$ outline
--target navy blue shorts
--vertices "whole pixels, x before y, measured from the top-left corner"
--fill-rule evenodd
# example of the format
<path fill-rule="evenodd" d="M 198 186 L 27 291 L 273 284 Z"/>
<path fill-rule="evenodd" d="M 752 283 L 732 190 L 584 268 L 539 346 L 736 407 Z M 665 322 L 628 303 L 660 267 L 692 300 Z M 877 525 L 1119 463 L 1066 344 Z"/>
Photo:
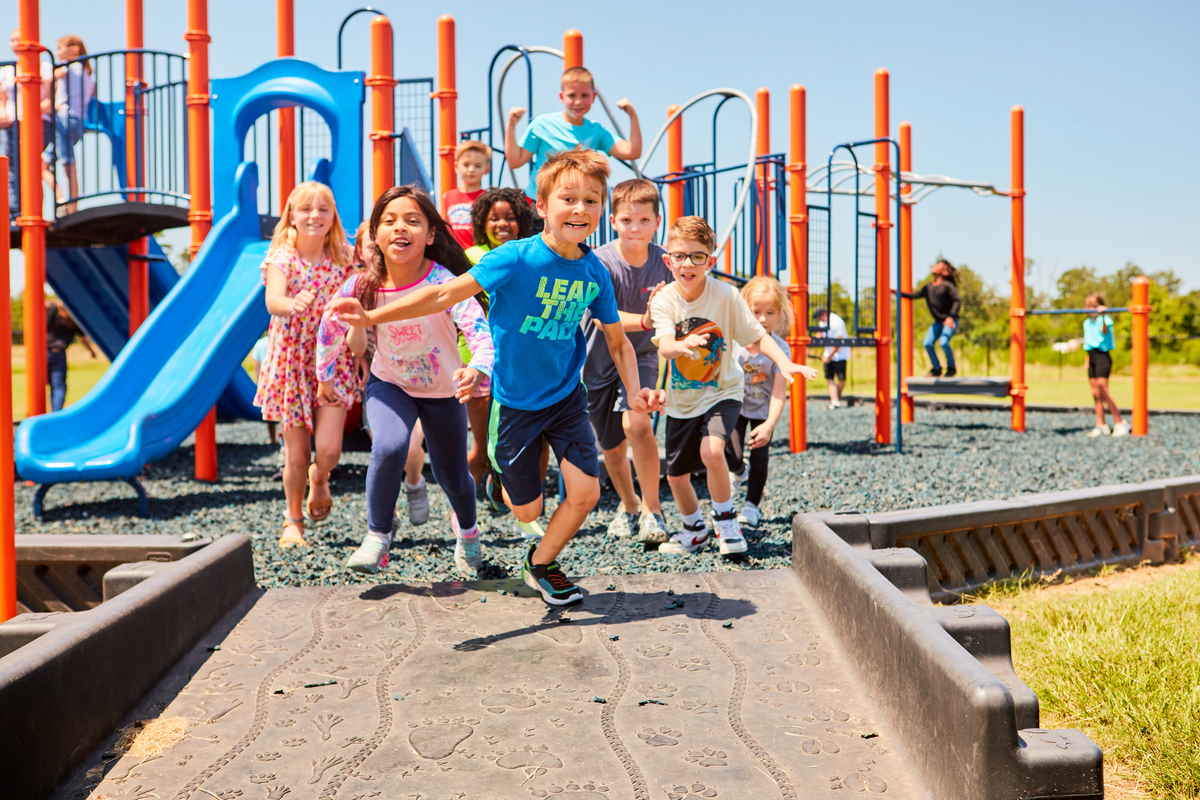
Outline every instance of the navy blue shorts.
<path fill-rule="evenodd" d="M 589 476 L 599 478 L 599 463 L 595 437 L 589 418 L 587 391 L 581 383 L 564 399 L 546 408 L 534 410 L 523 410 L 505 407 L 493 398 L 489 423 L 488 447 L 489 459 L 513 505 L 527 505 L 542 496 L 543 490 L 540 463 L 542 440 L 546 440 L 560 463 L 569 462 Z"/>

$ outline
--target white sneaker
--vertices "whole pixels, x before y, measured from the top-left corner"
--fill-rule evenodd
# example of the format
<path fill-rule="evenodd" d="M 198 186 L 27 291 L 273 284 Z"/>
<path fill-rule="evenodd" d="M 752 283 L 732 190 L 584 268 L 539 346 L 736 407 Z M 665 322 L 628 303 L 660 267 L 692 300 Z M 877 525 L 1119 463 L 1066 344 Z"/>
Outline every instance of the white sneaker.
<path fill-rule="evenodd" d="M 737 517 L 737 522 L 753 527 L 757 527 L 761 520 L 761 514 L 759 509 L 754 504 L 748 503 L 744 506 L 742 511 Z"/>
<path fill-rule="evenodd" d="M 518 535 L 525 541 L 536 541 L 541 539 L 544 535 L 544 531 L 540 525 L 536 520 L 529 523 L 524 523 L 519 521 L 515 521 L 515 528 Z"/>
<path fill-rule="evenodd" d="M 459 527 L 456 515 L 451 515 L 452 528 L 456 541 L 454 557 L 455 563 L 461 571 L 470 575 L 475 574 L 482 564 L 481 547 L 478 526 L 474 527 L 475 535 L 468 537 L 463 537 L 462 532 Z"/>
<path fill-rule="evenodd" d="M 693 525 L 684 524 L 681 532 L 673 536 L 659 547 L 658 553 L 674 554 L 694 553 L 702 549 L 707 543 L 710 537 L 710 531 L 702 518 Z"/>
<path fill-rule="evenodd" d="M 622 510 L 618 510 L 614 514 L 613 518 L 607 528 L 608 535 L 618 538 L 627 538 L 633 535 L 633 531 L 638 522 L 638 515 L 626 512 Z"/>
<path fill-rule="evenodd" d="M 1113 426 L 1111 435 L 1114 437 L 1120 437 L 1129 435 L 1131 432 L 1131 426 L 1129 423 L 1122 421 Z"/>
<path fill-rule="evenodd" d="M 829 409 L 836 409 L 842 407 L 843 403 L 831 401 L 829 404 Z"/>
<path fill-rule="evenodd" d="M 349 570 L 364 574 L 374 575 L 388 566 L 391 537 L 384 537 L 380 534 L 368 533 L 359 548 L 350 557 L 346 562 L 345 567 Z"/>
<path fill-rule="evenodd" d="M 415 487 L 411 487 L 404 480 L 404 490 L 407 498 L 409 520 L 412 525 L 417 526 L 428 522 L 430 515 L 430 506 L 427 488 L 427 483 L 422 476 L 419 484 Z"/>
<path fill-rule="evenodd" d="M 713 516 L 719 539 L 719 550 L 722 555 L 745 553 L 747 549 L 747 544 L 732 510 Z"/>
<path fill-rule="evenodd" d="M 736 473 L 730 472 L 731 491 L 736 492 L 748 476 L 749 466 L 743 463 L 743 467 L 740 473 Z"/>
<path fill-rule="evenodd" d="M 638 542 L 643 543 L 664 543 L 669 539 L 669 535 L 664 516 L 660 513 L 645 513 L 640 516 L 638 527 Z"/>
<path fill-rule="evenodd" d="M 1103 424 L 1096 427 L 1087 434 L 1088 438 L 1096 438 L 1101 436 L 1110 435 L 1112 432 L 1107 424 Z"/>

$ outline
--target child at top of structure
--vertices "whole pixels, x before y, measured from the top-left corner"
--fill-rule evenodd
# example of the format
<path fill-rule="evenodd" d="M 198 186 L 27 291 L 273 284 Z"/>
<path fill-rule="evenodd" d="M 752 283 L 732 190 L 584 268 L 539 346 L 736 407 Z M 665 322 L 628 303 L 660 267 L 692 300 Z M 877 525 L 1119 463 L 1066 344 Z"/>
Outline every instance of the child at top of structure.
<path fill-rule="evenodd" d="M 393 518 L 412 432 L 417 419 L 437 436 L 429 439 L 432 470 L 453 509 L 451 528 L 456 540 L 455 563 L 468 574 L 482 565 L 475 510 L 475 486 L 466 463 L 466 415 L 464 406 L 483 376 L 492 370 L 493 347 L 483 310 L 471 295 L 447 306 L 404 322 L 380 323 L 377 350 L 367 387 L 365 408 L 372 432 L 372 451 L 367 476 L 368 531 L 362 543 L 345 565 L 351 570 L 373 575 L 387 565 L 393 534 Z M 419 189 L 405 185 L 384 191 L 371 213 L 371 230 L 378 245 L 368 268 L 345 281 L 337 295 L 361 310 L 454 282 L 471 267 L 429 197 Z M 366 349 L 366 330 L 350 327 L 328 310 L 322 320 L 316 374 L 324 392 L 332 375 L 332 365 L 345 345 L 358 354 Z M 466 365 L 458 357 L 457 330 L 462 330 L 471 346 L 471 359 Z"/>
<path fill-rule="evenodd" d="M 606 346 L 601 345 L 602 333 L 599 327 L 584 321 L 589 353 L 584 365 L 583 380 L 588 392 L 589 413 L 609 476 L 621 501 L 607 530 L 612 536 L 625 537 L 637 532 L 639 542 L 661 544 L 667 540 L 668 532 L 659 499 L 660 468 L 657 444 L 649 416 L 631 411 L 628 395 Z M 661 221 L 659 191 L 653 183 L 640 178 L 619 183 L 612 191 L 610 221 L 618 238 L 596 249 L 594 254 L 610 272 L 621 322 L 637 356 L 638 375 L 642 387 L 655 388 L 658 374 L 658 357 L 648 313 L 649 303 L 660 289 L 673 278 L 663 259 L 666 251 L 652 241 Z M 630 445 L 642 495 L 639 500 L 626 454 L 626 441 Z"/>
<path fill-rule="evenodd" d="M 472 271 L 447 283 L 415 291 L 403 299 L 367 312 L 355 298 L 341 298 L 328 306 L 353 326 L 364 326 L 432 314 L 487 289 L 490 298 L 489 321 L 496 350 L 489 446 L 493 472 L 489 479 L 519 520 L 533 521 L 542 513 L 542 483 L 538 468 L 542 438 L 555 450 L 567 496 L 557 507 L 539 544 L 532 546 L 522 565 L 522 578 L 550 604 L 562 605 L 582 599 L 582 593 L 563 573 L 554 560 L 577 531 L 599 498 L 599 468 L 594 434 L 588 421 L 586 391 L 579 379 L 587 347 L 579 324 L 587 310 L 599 321 L 629 397 L 632 410 L 645 414 L 662 405 L 662 393 L 639 387 L 636 356 L 622 328 L 608 271 L 583 242 L 597 229 L 607 193 L 608 163 L 604 157 L 581 147 L 549 157 L 538 175 L 538 213 L 547 221 L 541 235 L 510 243 L 487 254 Z"/>
<path fill-rule="evenodd" d="M 458 187 L 447 190 L 443 196 L 443 214 L 455 238 L 463 249 L 470 248 L 475 244 L 473 235 L 472 216 L 472 205 L 483 193 L 482 178 L 491 171 L 492 150 L 486 143 L 470 140 L 459 144 L 455 151 L 455 171 L 458 178 Z"/>
<path fill-rule="evenodd" d="M 1092 438 L 1110 434 L 1115 437 L 1129 435 L 1132 426 L 1122 420 L 1119 409 L 1109 391 L 1108 382 L 1112 367 L 1111 351 L 1115 348 L 1112 326 L 1114 321 L 1107 315 L 1104 297 L 1099 294 L 1091 294 L 1085 299 L 1084 306 L 1089 311 L 1083 322 L 1084 348 L 1087 355 L 1087 373 L 1094 402 L 1096 426 L 1087 435 Z M 1110 430 L 1105 419 L 1105 408 L 1111 413 L 1114 424 Z"/>
<path fill-rule="evenodd" d="M 304 510 L 315 523 L 328 517 L 332 504 L 328 477 L 340 458 L 345 413 L 353 403 L 357 385 L 353 357 L 346 351 L 330 365 L 332 380 L 327 392 L 318 397 L 315 369 L 318 330 L 323 306 L 356 269 L 329 187 L 309 180 L 296 186 L 289 195 L 262 266 L 267 311 L 271 314 L 267 348 L 253 404 L 261 406 L 264 420 L 281 422 L 285 449 L 283 479 L 287 508 L 281 546 L 303 545 Z M 310 467 L 312 439 L 316 444 L 316 456 Z M 303 499 L 306 482 L 310 485 L 307 501 Z"/>
<path fill-rule="evenodd" d="M 466 256 L 473 265 L 478 263 L 485 254 L 507 242 L 526 238 L 531 235 L 532 211 L 523 192 L 514 188 L 492 188 L 482 193 L 475 202 L 471 210 L 473 245 L 466 249 Z"/>
<path fill-rule="evenodd" d="M 744 374 L 744 395 L 736 426 L 736 435 L 730 438 L 726 453 L 737 482 L 747 480 L 746 502 L 738 518 L 739 522 L 756 528 L 761 518 L 760 504 L 768 475 L 770 443 L 787 401 L 787 380 L 774 362 L 761 352 L 756 345 L 734 345 L 733 353 Z M 769 277 L 759 276 L 750 280 L 740 292 L 754 317 L 783 352 L 790 358 L 790 348 L 782 336 L 790 332 L 793 316 L 786 291 L 778 281 Z M 742 453 L 749 449 L 749 466 L 743 470 Z"/>
<path fill-rule="evenodd" d="M 956 365 L 949 341 L 957 331 L 957 319 L 961 305 L 960 298 L 956 287 L 958 274 L 956 269 L 948 260 L 941 258 L 931 268 L 932 279 L 915 292 L 900 292 L 901 296 L 909 299 L 924 298 L 933 321 L 922 343 L 931 362 L 931 370 L 927 377 L 940 377 L 944 375 L 934 345 L 940 345 L 947 359 L 945 378 L 956 377 Z"/>
<path fill-rule="evenodd" d="M 793 363 L 752 314 L 734 286 L 707 276 L 714 263 L 715 235 L 703 217 L 680 217 L 669 230 L 666 262 L 675 280 L 655 296 L 650 308 L 657 346 L 662 357 L 672 362 L 666 409 L 667 416 L 666 441 L 668 480 L 683 520 L 683 529 L 659 548 L 659 553 L 693 553 L 704 547 L 710 535 L 690 480 L 691 473 L 705 468 L 721 554 L 745 553 L 747 547 L 732 507 L 730 474 L 724 448 L 734 433 L 744 396 L 743 371 L 729 350 L 730 344 L 753 345 L 776 365 L 789 383 L 796 374 L 812 380 L 817 371 L 807 366 Z"/>
<path fill-rule="evenodd" d="M 540 115 L 531 121 L 518 143 L 516 132 L 517 123 L 527 110 L 516 106 L 509 112 L 505 135 L 505 155 L 511 168 L 516 169 L 532 161 L 525 192 L 530 199 L 537 198 L 537 175 L 550 155 L 580 146 L 623 160 L 635 160 L 641 156 L 642 138 L 637 114 L 629 100 L 623 97 L 617 106 L 627 113 L 631 122 L 629 140 L 617 140 L 602 124 L 585 118 L 597 98 L 593 77 L 587 69 L 580 66 L 567 69 L 562 76 L 559 98 L 563 105 L 563 111 Z"/>

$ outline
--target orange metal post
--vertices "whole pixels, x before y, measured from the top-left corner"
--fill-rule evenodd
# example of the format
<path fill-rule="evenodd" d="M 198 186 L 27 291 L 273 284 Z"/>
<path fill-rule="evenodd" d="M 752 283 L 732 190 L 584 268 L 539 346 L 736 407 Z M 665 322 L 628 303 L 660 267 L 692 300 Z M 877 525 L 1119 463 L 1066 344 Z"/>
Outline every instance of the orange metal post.
<path fill-rule="evenodd" d="M 188 216 L 192 233 L 191 253 L 194 258 L 212 226 L 210 160 L 208 43 L 212 40 L 207 31 L 207 0 L 188 0 L 188 29 L 183 36 L 189 43 L 188 109 L 190 208 Z M 208 413 L 195 432 L 195 477 L 200 480 L 215 481 L 217 477 L 216 418 L 215 408 Z"/>
<path fill-rule="evenodd" d="M 583 35 L 578 29 L 570 29 L 564 33 L 563 42 L 563 67 L 564 71 L 573 67 L 584 67 L 583 48 Z"/>
<path fill-rule="evenodd" d="M 374 198 L 378 198 L 382 193 L 393 186 L 395 181 L 394 152 L 392 136 L 394 123 L 393 102 L 393 90 L 397 83 L 393 76 L 393 31 L 389 19 L 382 14 L 372 20 L 370 28 L 371 44 L 371 63 L 372 75 L 365 81 L 371 92 L 372 114 L 372 130 L 369 135 L 372 143 L 373 182 Z"/>
<path fill-rule="evenodd" d="M 682 115 L 668 128 L 668 160 L 667 171 L 670 176 L 677 177 L 683 174 L 683 140 Z M 668 184 L 668 216 L 667 223 L 669 228 L 684 213 L 684 184 L 680 182 Z M 668 107 L 667 114 L 668 118 L 679 110 L 680 106 L 672 104 Z"/>
<path fill-rule="evenodd" d="M 772 240 L 770 233 L 770 216 L 768 209 L 770 196 L 769 185 L 769 177 L 766 165 L 758 165 L 757 170 L 759 221 L 755 235 L 761 238 L 758 256 L 755 266 L 755 275 L 769 275 L 771 270 L 769 244 Z M 756 90 L 755 98 L 758 120 L 756 154 L 761 157 L 770 153 L 770 94 L 767 88 L 761 87 Z"/>
<path fill-rule="evenodd" d="M 1134 390 L 1132 412 L 1132 436 L 1146 436 L 1148 432 L 1148 374 L 1149 352 L 1149 314 L 1152 309 L 1149 303 L 1149 279 L 1144 276 L 1138 276 L 1133 279 L 1132 294 L 1132 358 Z"/>
<path fill-rule="evenodd" d="M 1020 432 L 1025 431 L 1025 398 L 1027 387 L 1025 383 L 1025 310 L 1024 171 L 1024 109 L 1018 105 L 1011 109 L 1011 139 L 1012 269 L 1010 308 L 1010 372 L 1012 403 L 1012 430 Z"/>
<path fill-rule="evenodd" d="M 279 108 L 278 124 L 279 142 L 279 206 L 281 215 L 286 207 L 287 200 L 296 183 L 297 168 L 296 163 L 296 107 Z M 276 0 L 277 10 L 277 53 L 280 58 L 295 56 L 294 33 L 294 0 Z"/>
<path fill-rule="evenodd" d="M 875 144 L 876 165 L 875 201 L 877 218 L 876 337 L 876 383 L 875 442 L 888 445 L 892 441 L 891 422 L 891 333 L 892 329 L 890 269 L 890 232 L 893 224 L 890 220 L 890 162 L 891 152 L 889 142 Z M 875 71 L 875 138 L 886 138 L 890 136 L 889 105 L 889 72 L 882 68 Z"/>
<path fill-rule="evenodd" d="M 14 455 L 13 426 L 11 334 L 11 303 L 0 303 L 0 330 L 9 341 L 0 347 L 0 442 L 0 623 L 12 618 L 17 612 L 15 533 Z M 6 157 L 0 156 L 0 209 L 8 208 L 9 174 L 10 165 Z M 10 278 L 9 247 L 7 241 L 0 249 L 0 284 L 7 286 Z"/>
<path fill-rule="evenodd" d="M 897 296 L 897 300 L 900 304 L 902 349 L 900 362 L 901 376 L 901 423 L 908 423 L 914 421 L 914 409 L 913 398 L 908 394 L 906 381 L 913 373 L 913 319 L 912 300 Z M 912 206 L 905 204 L 900 207 L 900 221 L 899 292 L 912 292 L 913 243 L 912 236 Z M 912 171 L 911 150 L 911 124 L 904 120 L 899 127 L 900 160 L 899 169 L 902 173 Z M 911 185 L 905 184 L 901 191 L 903 195 L 911 194 Z"/>
<path fill-rule="evenodd" d="M 23 302 L 23 330 L 26 367 L 26 417 L 44 414 L 46 410 L 47 362 L 46 344 L 45 279 L 45 233 L 48 223 L 42 216 L 43 195 L 41 177 L 42 127 L 34 122 L 41 119 L 41 84 L 39 54 L 44 49 L 39 43 L 39 0 L 19 0 L 19 40 L 17 44 L 19 99 L 22 119 L 29 121 L 22 125 L 20 139 L 21 185 L 21 212 L 16 222 L 22 231 L 22 248 L 25 264 L 25 284 Z"/>
<path fill-rule="evenodd" d="M 458 136 L 456 116 L 456 98 L 455 20 L 451 15 L 444 15 L 438 18 L 438 89 L 432 96 L 439 100 L 439 119 L 440 141 L 439 153 L 441 161 L 439 188 L 443 194 L 457 186 L 457 178 L 455 170 L 454 155 Z"/>
<path fill-rule="evenodd" d="M 143 88 L 143 56 L 130 52 L 126 57 L 126 163 L 128 185 L 141 187 L 143 181 L 143 141 L 144 107 L 139 90 Z M 129 333 L 131 337 L 146 318 L 149 312 L 148 262 L 144 259 L 149 253 L 147 237 L 142 237 L 131 242 L 128 247 L 129 305 Z M 139 50 L 144 47 L 143 30 L 143 0 L 126 0 L 126 45 L 128 50 Z M 144 199 L 141 194 L 129 194 L 128 200 L 139 201 Z"/>
<path fill-rule="evenodd" d="M 807 363 L 808 329 L 808 225 L 806 191 L 806 88 L 795 83 L 790 90 L 790 162 L 787 167 L 789 175 L 791 278 L 789 289 L 793 311 L 793 323 L 789 338 L 793 362 L 800 364 Z M 790 407 L 789 444 L 791 452 L 801 452 L 807 449 L 806 391 L 808 381 L 797 379 L 791 384 Z"/>

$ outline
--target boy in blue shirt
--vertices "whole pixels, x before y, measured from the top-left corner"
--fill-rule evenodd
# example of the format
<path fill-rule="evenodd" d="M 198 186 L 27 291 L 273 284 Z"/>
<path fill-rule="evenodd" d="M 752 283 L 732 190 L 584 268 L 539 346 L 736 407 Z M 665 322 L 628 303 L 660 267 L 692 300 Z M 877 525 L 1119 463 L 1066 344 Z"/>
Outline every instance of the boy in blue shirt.
<path fill-rule="evenodd" d="M 592 74 L 583 67 L 573 67 L 563 72 L 559 97 L 563 105 L 563 112 L 540 115 L 533 120 L 518 143 L 515 125 L 526 112 L 524 108 L 514 107 L 509 113 L 505 135 L 505 156 L 511 168 L 516 169 L 532 161 L 526 192 L 532 203 L 537 197 L 537 175 L 550 155 L 572 149 L 579 145 L 622 160 L 631 161 L 641 157 L 642 139 L 637 113 L 628 99 L 619 100 L 618 105 L 630 118 L 630 140 L 618 140 L 601 124 L 585 118 L 597 98 Z"/>
<path fill-rule="evenodd" d="M 502 480 L 503 499 L 521 522 L 534 522 L 542 513 L 541 440 L 546 439 L 557 456 L 567 495 L 551 517 L 542 540 L 531 547 L 522 567 L 522 579 L 552 605 L 564 605 L 582 599 L 582 593 L 562 572 L 555 560 L 600 498 L 598 453 L 588 414 L 587 393 L 580 380 L 587 347 L 580 323 L 586 311 L 599 322 L 633 410 L 645 414 L 663 407 L 666 393 L 640 386 L 636 354 L 623 330 L 608 270 L 583 242 L 598 227 L 607 192 L 608 164 L 604 155 L 578 147 L 548 157 L 538 176 L 538 213 L 547 221 L 543 233 L 489 251 L 471 271 L 447 283 L 425 288 L 367 313 L 356 298 L 338 298 L 326 306 L 347 323 L 358 328 L 434 314 L 486 289 L 490 297 L 489 323 L 495 348 L 488 447 L 494 475 Z"/>
<path fill-rule="evenodd" d="M 1113 319 L 1105 314 L 1107 310 L 1103 296 L 1091 293 L 1085 300 L 1084 306 L 1088 311 L 1087 318 L 1083 321 L 1084 347 L 1087 357 L 1087 369 L 1090 387 L 1095 407 L 1096 427 L 1087 434 L 1091 438 L 1110 434 L 1115 437 L 1128 435 L 1132 427 L 1121 419 L 1119 409 L 1109 392 L 1108 385 L 1112 364 L 1110 353 L 1114 348 L 1114 339 L 1112 331 Z M 1113 418 L 1113 426 L 1110 430 L 1105 420 L 1106 406 Z"/>

